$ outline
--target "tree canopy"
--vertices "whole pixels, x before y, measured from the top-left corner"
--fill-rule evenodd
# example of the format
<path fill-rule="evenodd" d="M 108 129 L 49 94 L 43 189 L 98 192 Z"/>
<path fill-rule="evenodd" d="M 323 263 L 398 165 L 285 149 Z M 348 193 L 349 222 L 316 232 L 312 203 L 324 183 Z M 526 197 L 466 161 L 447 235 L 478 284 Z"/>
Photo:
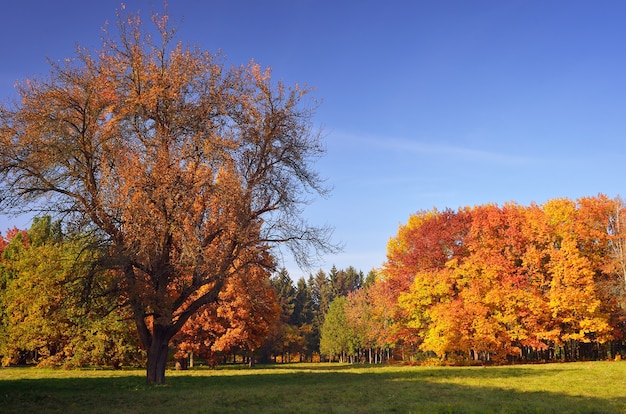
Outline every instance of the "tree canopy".
<path fill-rule="evenodd" d="M 87 232 L 104 254 L 101 264 L 116 272 L 120 295 L 131 308 L 140 339 L 148 354 L 147 382 L 163 383 L 169 341 L 199 309 L 216 301 L 230 279 L 275 266 L 271 250 L 278 245 L 288 245 L 298 262 L 305 265 L 316 253 L 335 250 L 329 239 L 329 229 L 309 225 L 300 215 L 311 195 L 326 195 L 324 183 L 313 168 L 314 161 L 323 154 L 320 133 L 311 126 L 315 107 L 306 101 L 311 89 L 271 81 L 271 71 L 253 62 L 239 67 L 226 67 L 221 56 L 173 42 L 174 29 L 168 25 L 168 15 L 152 14 L 153 33 L 143 27 L 140 17 L 123 11 L 118 14 L 117 36 L 107 33 L 100 50 L 78 49 L 75 58 L 52 64 L 49 77 L 30 79 L 18 84 L 19 101 L 0 105 L 0 212 L 44 211 L 63 219 L 67 225 Z"/>
<path fill-rule="evenodd" d="M 558 351 L 563 359 L 576 359 L 575 354 L 587 343 L 586 349 L 598 349 L 596 345 L 624 339 L 625 308 L 623 301 L 624 289 L 621 268 L 624 258 L 620 248 L 625 235 L 617 230 L 623 219 L 624 203 L 620 200 L 600 195 L 577 200 L 553 199 L 540 206 L 534 204 L 526 207 L 511 202 L 500 207 L 492 204 L 454 211 L 432 211 L 418 213 L 399 229 L 398 235 L 390 241 L 387 260 L 379 286 L 392 296 L 396 339 L 418 346 L 423 351 L 432 352 L 442 359 L 455 360 L 471 359 L 484 361 L 517 358 L 528 359 L 530 354 L 541 355 L 539 359 L 550 360 Z M 450 223 L 465 223 L 454 232 L 460 235 L 449 249 Z M 433 263 L 426 258 L 439 256 L 447 251 L 447 258 Z M 425 243 L 436 239 L 438 243 Z"/>

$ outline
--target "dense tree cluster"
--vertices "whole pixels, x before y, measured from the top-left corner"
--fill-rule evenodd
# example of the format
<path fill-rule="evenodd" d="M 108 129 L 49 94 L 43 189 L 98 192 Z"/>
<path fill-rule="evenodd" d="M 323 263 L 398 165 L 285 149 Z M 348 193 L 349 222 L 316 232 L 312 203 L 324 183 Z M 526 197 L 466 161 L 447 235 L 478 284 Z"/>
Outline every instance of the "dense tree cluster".
<path fill-rule="evenodd" d="M 121 306 L 120 299 L 111 295 L 114 286 L 111 278 L 97 270 L 98 253 L 89 247 L 89 241 L 76 234 L 63 234 L 59 223 L 45 217 L 33 221 L 32 227 L 27 231 L 12 230 L 4 237 L 0 236 L 0 356 L 3 365 L 30 363 L 58 366 L 106 365 L 118 368 L 125 364 L 136 364 L 145 357 L 140 348 L 128 309 Z"/>
<path fill-rule="evenodd" d="M 118 295 L 115 274 L 99 267 L 100 253 L 86 234 L 62 232 L 61 223 L 45 217 L 35 218 L 29 230 L 12 229 L 0 238 L 0 358 L 4 365 L 36 363 L 41 366 L 56 366 L 73 367 L 91 365 L 119 367 L 140 364 L 145 355 L 135 331 L 129 302 Z M 178 367 L 186 368 L 196 360 L 212 365 L 229 362 L 283 362 L 319 360 L 321 326 L 332 300 L 357 291 L 364 285 L 364 275 L 351 267 L 345 270 L 332 269 L 327 275 L 322 269 L 307 279 L 301 277 L 295 286 L 285 268 L 272 276 L 260 266 L 239 277 L 230 278 L 220 293 L 219 300 L 207 306 L 190 318 L 173 340 L 170 348 Z"/>
<path fill-rule="evenodd" d="M 621 349 L 626 331 L 626 290 L 624 243 L 626 236 L 623 231 L 626 208 L 621 200 L 600 195 L 577 200 L 553 199 L 540 206 L 533 204 L 527 207 L 512 203 L 503 206 L 487 205 L 444 211 L 423 211 L 412 216 L 389 243 L 387 259 L 376 282 L 368 288 L 333 303 L 326 318 L 329 334 L 322 336 L 322 349 L 329 354 L 358 354 L 361 348 L 393 347 L 398 357 L 432 357 L 451 362 L 474 361 L 487 362 L 569 360 L 613 357 Z"/>
<path fill-rule="evenodd" d="M 231 277 L 217 300 L 190 318 L 171 343 L 175 359 L 184 367 L 195 358 L 213 364 L 235 361 L 290 362 L 331 360 L 377 363 L 393 358 L 406 360 L 433 359 L 450 363 L 470 363 L 567 360 L 611 358 L 624 351 L 626 328 L 626 257 L 624 253 L 626 205 L 620 200 L 601 195 L 577 200 L 553 199 L 542 205 L 485 205 L 469 208 L 423 211 L 412 215 L 389 242 L 387 258 L 381 269 L 365 275 L 354 268 L 321 270 L 295 282 L 284 268 L 271 276 L 260 266 L 239 277 Z M 132 328 L 129 303 L 115 294 L 115 277 L 106 275 L 97 264 L 100 255 L 86 235 L 62 233 L 60 225 L 46 217 L 35 220 L 29 231 L 11 230 L 0 241 L 0 324 L 0 354 L 4 364 L 31 362 L 59 365 L 110 364 L 114 366 L 136 362 L 141 352 Z"/>
<path fill-rule="evenodd" d="M 379 363 L 387 361 L 390 357 L 394 344 L 389 331 L 391 324 L 391 319 L 379 284 L 374 282 L 380 278 L 375 271 L 371 271 L 368 276 L 368 280 L 361 289 L 351 292 L 346 296 L 339 297 L 331 303 L 322 326 L 320 341 L 320 352 L 332 360 L 336 359 L 343 362 L 360 362 Z"/>
<path fill-rule="evenodd" d="M 306 280 L 303 276 L 297 281 L 295 286 L 287 271 L 283 269 L 272 278 L 272 284 L 277 294 L 281 310 L 280 317 L 276 322 L 264 347 L 264 360 L 288 362 L 295 361 L 315 361 L 320 360 L 320 340 L 325 319 L 331 305 L 334 301 L 360 289 L 364 283 L 364 276 L 362 271 L 358 271 L 352 266 L 341 270 L 333 266 L 329 273 L 319 270 L 315 275 L 311 274 Z"/>

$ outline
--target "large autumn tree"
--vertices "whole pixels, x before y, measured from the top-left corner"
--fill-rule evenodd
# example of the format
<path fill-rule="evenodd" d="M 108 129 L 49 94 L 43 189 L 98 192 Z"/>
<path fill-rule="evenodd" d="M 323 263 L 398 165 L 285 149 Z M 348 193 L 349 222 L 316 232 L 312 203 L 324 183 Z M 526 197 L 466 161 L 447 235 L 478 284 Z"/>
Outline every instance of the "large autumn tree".
<path fill-rule="evenodd" d="M 164 383 L 168 344 L 191 316 L 206 305 L 215 302 L 231 277 L 242 277 L 251 269 L 273 267 L 272 247 L 288 245 L 299 262 L 306 262 L 312 250 L 332 250 L 328 229 L 311 226 L 302 217 L 302 207 L 313 196 L 327 192 L 312 163 L 323 154 L 319 131 L 312 129 L 312 116 L 315 108 L 306 97 L 311 90 L 272 81 L 269 72 L 253 62 L 245 66 L 227 68 L 222 57 L 172 41 L 173 32 L 166 15 L 153 14 L 151 30 L 143 27 L 139 16 L 122 11 L 118 16 L 117 34 L 106 34 L 101 49 L 94 52 L 79 48 L 74 58 L 51 64 L 50 76 L 26 81 L 18 85 L 19 100 L 0 105 L 0 212 L 46 211 L 64 218 L 65 222 L 90 233 L 110 257 L 104 264 L 119 275 L 119 292 L 131 308 L 141 342 L 147 351 L 147 382 Z"/>

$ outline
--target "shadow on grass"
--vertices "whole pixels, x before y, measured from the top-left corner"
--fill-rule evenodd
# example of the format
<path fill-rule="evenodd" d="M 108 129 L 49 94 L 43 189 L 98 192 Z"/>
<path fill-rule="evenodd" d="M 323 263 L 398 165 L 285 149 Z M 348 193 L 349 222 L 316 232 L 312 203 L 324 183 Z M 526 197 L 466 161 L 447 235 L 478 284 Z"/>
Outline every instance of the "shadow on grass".
<path fill-rule="evenodd" d="M 253 375 L 256 370 L 262 371 L 291 372 L 295 371 L 306 372 L 334 373 L 339 372 L 370 372 L 394 370 L 395 373 L 408 373 L 409 375 L 426 376 L 438 375 L 486 378 L 495 377 L 505 377 L 536 376 L 538 371 L 535 367 L 540 367 L 541 375 L 552 374 L 558 374 L 564 371 L 559 364 L 525 365 L 518 365 L 468 366 L 464 367 L 458 366 L 434 366 L 373 364 L 325 363 L 297 363 L 293 364 L 279 364 L 259 365 L 253 368 L 242 366 L 236 370 Z M 224 371 L 229 371 L 227 366 Z M 223 368 L 218 366 L 218 370 Z"/>
<path fill-rule="evenodd" d="M 57 378 L 0 380 L 0 413 L 45 412 L 113 412 L 154 413 L 169 412 L 194 413 L 460 413 L 623 413 L 626 406 L 626 398 L 608 398 L 570 395 L 566 392 L 529 391 L 525 392 L 515 388 L 515 382 L 509 383 L 510 378 L 530 381 L 539 374 L 544 381 L 554 376 L 556 382 L 564 373 L 557 367 L 538 370 L 521 368 L 499 370 L 442 368 L 400 369 L 384 368 L 355 370 L 354 366 L 308 367 L 304 370 L 289 372 L 285 369 L 251 370 L 244 375 L 220 373 L 209 371 L 170 375 L 166 386 L 146 386 L 142 376 L 135 375 L 88 378 L 83 377 Z"/>

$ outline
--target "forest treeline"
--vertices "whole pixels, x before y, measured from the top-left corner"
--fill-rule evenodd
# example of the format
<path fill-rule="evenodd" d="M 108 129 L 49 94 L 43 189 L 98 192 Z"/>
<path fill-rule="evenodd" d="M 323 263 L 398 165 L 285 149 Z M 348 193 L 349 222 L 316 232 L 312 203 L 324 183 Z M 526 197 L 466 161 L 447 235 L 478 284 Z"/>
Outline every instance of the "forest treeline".
<path fill-rule="evenodd" d="M 11 229 L 0 240 L 0 356 L 3 365 L 27 364 L 73 367 L 89 365 L 109 365 L 117 368 L 123 365 L 140 365 L 145 359 L 145 350 L 141 349 L 128 299 L 119 294 L 118 279 L 99 266 L 100 255 L 98 247 L 88 235 L 64 232 L 60 223 L 47 216 L 34 219 L 29 230 Z M 172 341 L 170 359 L 183 368 L 196 361 L 211 365 L 234 362 L 256 362 L 319 361 L 320 331 L 328 308 L 336 297 L 342 297 L 373 281 L 373 272 L 366 278 L 362 272 L 350 267 L 344 270 L 333 267 L 328 274 L 322 270 L 306 278 L 300 278 L 296 284 L 284 268 L 272 275 L 260 268 L 254 268 L 244 276 L 231 278 L 220 294 L 219 301 L 205 306 L 188 321 Z"/>
<path fill-rule="evenodd" d="M 363 295 L 372 312 L 365 320 L 373 320 L 376 331 L 371 337 L 385 338 L 387 346 L 401 346 L 406 354 L 424 358 L 429 356 L 451 362 L 478 361 L 484 362 L 541 361 L 613 358 L 622 348 L 625 330 L 626 302 L 625 294 L 626 268 L 624 221 L 625 209 L 622 199 L 600 195 L 572 200 L 563 198 L 550 200 L 544 204 L 526 206 L 510 203 L 500 206 L 493 204 L 455 210 L 425 211 L 414 214 L 390 241 L 381 279 Z"/>
<path fill-rule="evenodd" d="M 273 274 L 259 269 L 229 281 L 218 300 L 191 317 L 171 343 L 171 358 L 183 368 L 200 360 L 211 365 L 234 362 L 283 362 L 336 360 L 373 363 L 394 360 L 452 363 L 497 363 L 615 358 L 623 351 L 626 328 L 626 235 L 624 231 L 626 207 L 621 199 L 602 195 L 577 199 L 553 199 L 541 205 L 493 204 L 439 211 L 434 209 L 413 214 L 388 243 L 386 263 L 366 275 L 353 267 L 318 272 L 294 281 L 285 268 Z M 47 217 L 34 220 L 30 230 L 10 230 L 0 241 L 0 353 L 3 365 L 33 363 L 70 366 L 139 364 L 144 358 L 127 303 L 97 265 L 99 256 L 88 236 L 62 231 L 60 224 Z"/>

